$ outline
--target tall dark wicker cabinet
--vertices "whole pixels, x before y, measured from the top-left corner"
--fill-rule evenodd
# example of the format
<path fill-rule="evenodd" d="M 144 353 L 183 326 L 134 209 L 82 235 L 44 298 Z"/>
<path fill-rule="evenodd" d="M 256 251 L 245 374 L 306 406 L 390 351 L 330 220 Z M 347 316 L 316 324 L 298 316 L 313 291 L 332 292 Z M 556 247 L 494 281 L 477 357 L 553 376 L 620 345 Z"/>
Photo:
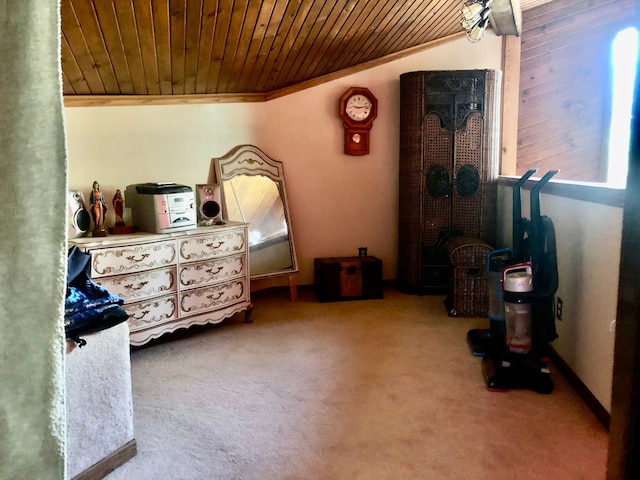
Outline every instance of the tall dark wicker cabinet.
<path fill-rule="evenodd" d="M 400 125 L 398 286 L 401 291 L 416 294 L 446 294 L 449 280 L 449 263 L 446 254 L 446 241 L 458 235 L 474 237 L 495 246 L 496 224 L 497 182 L 499 163 L 499 130 L 501 70 L 470 70 L 466 71 L 423 71 L 401 74 Z"/>

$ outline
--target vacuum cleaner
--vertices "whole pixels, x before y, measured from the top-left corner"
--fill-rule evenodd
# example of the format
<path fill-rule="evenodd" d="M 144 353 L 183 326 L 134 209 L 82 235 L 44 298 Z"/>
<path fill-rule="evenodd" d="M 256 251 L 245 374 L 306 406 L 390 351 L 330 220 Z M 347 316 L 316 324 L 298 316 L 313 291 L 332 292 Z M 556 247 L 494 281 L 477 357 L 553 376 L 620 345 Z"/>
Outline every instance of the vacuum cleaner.
<path fill-rule="evenodd" d="M 521 211 L 521 186 L 538 170 L 530 170 L 513 185 L 513 245 L 511 249 L 497 250 L 489 253 L 487 260 L 490 306 L 489 311 L 490 325 L 489 329 L 476 329 L 468 331 L 467 340 L 474 354 L 482 357 L 482 371 L 488 389 L 494 391 L 506 391 L 513 388 L 530 388 L 539 393 L 552 393 L 553 386 L 549 370 L 549 345 L 557 336 L 555 325 L 555 296 L 558 286 L 556 243 L 554 225 L 550 218 L 541 215 L 539 191 L 560 171 L 553 170 L 546 173 L 530 191 L 530 219 L 523 218 Z"/>

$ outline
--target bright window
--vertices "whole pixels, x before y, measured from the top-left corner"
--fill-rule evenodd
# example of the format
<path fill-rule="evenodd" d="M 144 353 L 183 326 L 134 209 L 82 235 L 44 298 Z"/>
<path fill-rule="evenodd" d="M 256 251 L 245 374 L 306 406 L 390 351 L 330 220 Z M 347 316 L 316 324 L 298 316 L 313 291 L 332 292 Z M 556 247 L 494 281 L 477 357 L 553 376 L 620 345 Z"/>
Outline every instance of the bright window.
<path fill-rule="evenodd" d="M 609 139 L 608 166 L 607 185 L 618 188 L 625 188 L 627 175 L 628 165 L 630 133 L 630 126 L 632 111 L 634 81 L 636 72 L 636 64 L 638 41 L 638 32 L 636 28 L 631 27 L 619 32 L 614 39 L 612 46 L 612 102 L 611 121 Z"/>

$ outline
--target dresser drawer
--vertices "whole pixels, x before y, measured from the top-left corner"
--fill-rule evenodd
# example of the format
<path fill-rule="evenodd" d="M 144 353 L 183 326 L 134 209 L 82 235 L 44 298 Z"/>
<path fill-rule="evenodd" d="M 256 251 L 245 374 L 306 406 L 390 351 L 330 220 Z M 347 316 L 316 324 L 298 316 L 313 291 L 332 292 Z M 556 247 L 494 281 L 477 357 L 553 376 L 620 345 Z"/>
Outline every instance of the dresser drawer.
<path fill-rule="evenodd" d="M 184 291 L 181 295 L 180 302 L 180 315 L 184 316 L 208 311 L 227 306 L 248 299 L 248 294 L 247 287 L 245 278 L 239 278 L 228 282 L 214 285 L 207 287 Z"/>
<path fill-rule="evenodd" d="M 104 277 L 96 279 L 95 282 L 105 288 L 110 292 L 122 298 L 127 302 L 132 302 L 177 291 L 176 272 L 176 268 L 172 266 L 138 273 L 121 275 L 112 277 Z"/>
<path fill-rule="evenodd" d="M 246 262 L 246 256 L 242 255 L 236 255 L 234 256 L 194 263 L 189 263 L 181 265 L 179 269 L 179 282 L 181 288 L 190 288 L 201 287 L 236 277 L 244 273 L 247 269 Z"/>
<path fill-rule="evenodd" d="M 123 274 L 144 271 L 175 264 L 177 260 L 176 255 L 176 245 L 175 240 L 163 241 L 143 244 L 96 249 L 91 250 L 92 258 L 92 279 L 104 276 Z"/>
<path fill-rule="evenodd" d="M 141 330 L 155 326 L 177 318 L 177 295 L 173 294 L 153 299 L 130 303 L 124 303 L 123 308 L 130 316 L 128 320 L 129 327 L 131 332 Z"/>
<path fill-rule="evenodd" d="M 242 253 L 246 251 L 246 243 L 243 229 L 233 231 L 219 232 L 201 236 L 193 236 L 179 239 L 179 248 L 180 262 L 203 260 L 227 256 L 229 255 Z"/>

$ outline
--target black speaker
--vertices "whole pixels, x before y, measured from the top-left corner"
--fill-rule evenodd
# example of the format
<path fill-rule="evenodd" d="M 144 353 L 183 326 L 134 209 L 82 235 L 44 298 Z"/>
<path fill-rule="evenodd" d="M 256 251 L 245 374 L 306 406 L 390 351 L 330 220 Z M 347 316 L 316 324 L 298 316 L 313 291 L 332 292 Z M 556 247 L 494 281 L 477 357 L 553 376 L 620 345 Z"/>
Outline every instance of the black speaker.
<path fill-rule="evenodd" d="M 197 215 L 198 223 L 202 225 L 211 225 L 222 222 L 222 210 L 220 198 L 220 186 L 217 184 L 197 184 L 196 189 Z"/>
<path fill-rule="evenodd" d="M 91 218 L 89 213 L 86 208 L 83 193 L 80 191 L 69 191 L 67 197 L 68 233 L 68 238 L 75 238 L 85 236 L 91 227 Z"/>

